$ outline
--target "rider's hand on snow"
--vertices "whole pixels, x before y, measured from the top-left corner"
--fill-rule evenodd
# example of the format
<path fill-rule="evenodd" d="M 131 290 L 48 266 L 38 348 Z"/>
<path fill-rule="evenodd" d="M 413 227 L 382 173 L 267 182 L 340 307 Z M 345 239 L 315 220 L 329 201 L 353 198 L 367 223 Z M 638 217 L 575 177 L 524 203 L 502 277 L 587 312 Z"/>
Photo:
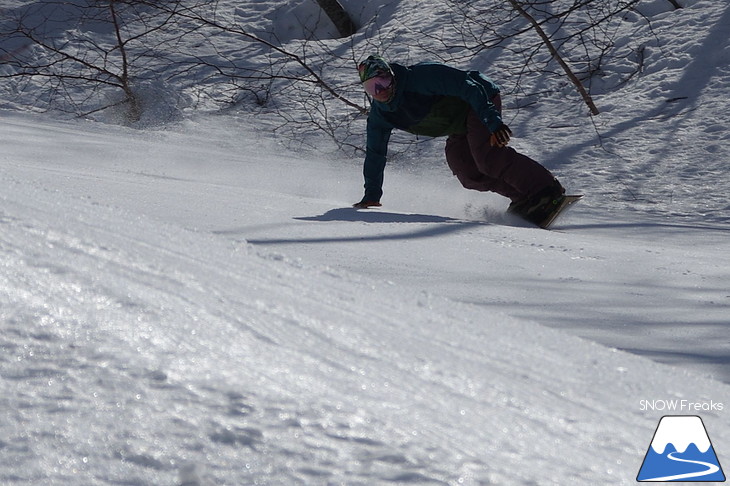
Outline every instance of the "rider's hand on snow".
<path fill-rule="evenodd" d="M 511 131 L 506 124 L 502 124 L 495 132 L 491 134 L 490 141 L 490 145 L 497 147 L 505 147 L 509 143 L 511 136 Z"/>
<path fill-rule="evenodd" d="M 383 205 L 380 202 L 363 199 L 363 200 L 357 203 L 353 204 L 353 207 L 357 209 L 363 209 L 371 207 L 379 207 Z"/>

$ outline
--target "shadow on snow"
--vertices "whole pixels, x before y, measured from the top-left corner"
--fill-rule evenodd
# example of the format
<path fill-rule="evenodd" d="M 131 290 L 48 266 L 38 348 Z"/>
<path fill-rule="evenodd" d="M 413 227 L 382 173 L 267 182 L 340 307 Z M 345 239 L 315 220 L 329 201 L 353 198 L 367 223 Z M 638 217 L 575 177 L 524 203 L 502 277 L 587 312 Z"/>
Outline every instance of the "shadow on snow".
<path fill-rule="evenodd" d="M 470 221 L 435 215 L 384 212 L 377 210 L 369 210 L 363 211 L 348 207 L 329 210 L 322 215 L 293 218 L 299 221 L 326 222 L 354 222 L 391 224 L 395 223 L 420 224 L 429 224 L 428 227 L 406 232 L 384 234 L 380 232 L 364 235 L 299 238 L 247 239 L 248 243 L 255 244 L 283 244 L 360 242 L 394 240 L 405 240 L 440 236 L 457 232 L 475 227 L 490 225 L 487 221 Z"/>

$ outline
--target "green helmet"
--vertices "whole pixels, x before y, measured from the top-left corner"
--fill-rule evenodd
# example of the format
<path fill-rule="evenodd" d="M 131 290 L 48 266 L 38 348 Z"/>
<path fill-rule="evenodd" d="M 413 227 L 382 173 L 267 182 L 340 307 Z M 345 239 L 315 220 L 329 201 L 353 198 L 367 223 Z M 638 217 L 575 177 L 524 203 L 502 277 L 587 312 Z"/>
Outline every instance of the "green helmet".
<path fill-rule="evenodd" d="M 376 55 L 371 55 L 359 64 L 358 69 L 361 82 L 364 82 L 374 77 L 386 75 L 393 76 L 393 72 L 387 61 L 381 57 Z"/>

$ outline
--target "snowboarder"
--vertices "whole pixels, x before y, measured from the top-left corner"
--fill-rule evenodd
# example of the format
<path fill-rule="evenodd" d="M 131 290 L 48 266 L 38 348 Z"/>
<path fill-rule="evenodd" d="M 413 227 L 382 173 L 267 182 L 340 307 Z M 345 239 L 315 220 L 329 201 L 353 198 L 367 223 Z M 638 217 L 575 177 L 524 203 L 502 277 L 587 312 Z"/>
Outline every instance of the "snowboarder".
<path fill-rule="evenodd" d="M 446 160 L 453 173 L 465 188 L 481 191 L 492 191 L 511 199 L 509 211 L 537 225 L 550 217 L 563 202 L 565 190 L 555 177 L 539 163 L 507 146 L 512 133 L 501 117 L 500 88 L 489 78 L 477 71 L 463 71 L 439 63 L 423 63 L 408 67 L 394 63 L 389 63 L 381 57 L 372 55 L 358 65 L 359 76 L 365 90 L 372 102 L 367 121 L 366 155 L 363 168 L 365 193 L 363 199 L 352 206 L 361 208 L 381 206 L 383 176 L 389 139 L 393 128 L 431 137 L 448 136 L 445 148 Z"/>

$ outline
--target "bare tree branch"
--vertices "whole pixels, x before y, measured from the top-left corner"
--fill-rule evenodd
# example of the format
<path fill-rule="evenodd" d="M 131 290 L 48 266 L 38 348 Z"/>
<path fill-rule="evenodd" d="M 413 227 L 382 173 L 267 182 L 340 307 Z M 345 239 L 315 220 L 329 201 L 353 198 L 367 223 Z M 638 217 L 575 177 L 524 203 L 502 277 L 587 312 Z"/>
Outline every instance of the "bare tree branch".
<path fill-rule="evenodd" d="M 517 0 L 509 0 L 509 2 L 517 12 L 528 20 L 534 29 L 540 37 L 552 56 L 562 68 L 568 77 L 575 86 L 581 96 L 593 115 L 598 115 L 599 111 L 586 89 L 567 63 L 560 54 L 548 36 L 534 17 L 527 12 Z"/>

